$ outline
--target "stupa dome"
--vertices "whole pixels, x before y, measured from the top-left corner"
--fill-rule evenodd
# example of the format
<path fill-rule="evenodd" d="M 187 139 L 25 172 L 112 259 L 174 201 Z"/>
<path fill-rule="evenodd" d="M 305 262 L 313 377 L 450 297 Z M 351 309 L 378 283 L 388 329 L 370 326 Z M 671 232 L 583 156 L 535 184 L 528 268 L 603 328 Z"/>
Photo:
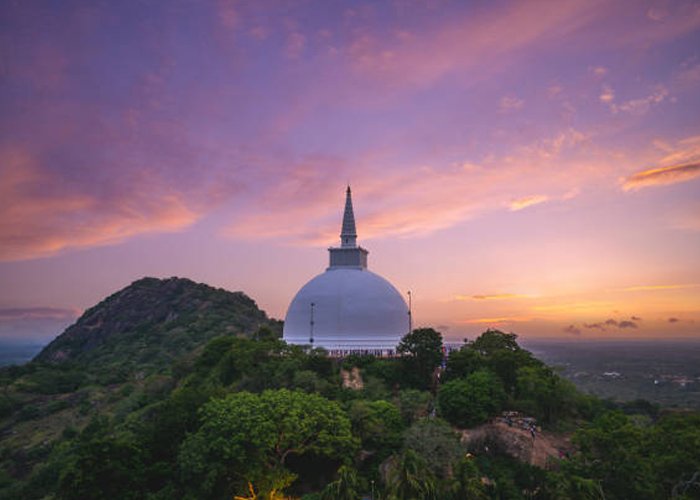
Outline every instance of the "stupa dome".
<path fill-rule="evenodd" d="M 309 344 L 311 332 L 311 308 L 313 303 L 313 346 L 331 349 L 394 349 L 401 339 L 408 331 L 407 307 L 402 297 L 393 285 L 379 275 L 365 269 L 355 269 L 331 268 L 314 278 L 301 288 L 292 301 L 287 312 L 284 328 L 284 340 L 289 343 L 298 344 Z"/>
<path fill-rule="evenodd" d="M 330 266 L 322 273 L 312 279 L 300 289 L 290 304 L 284 323 L 283 337 L 286 342 L 293 344 L 310 344 L 330 350 L 350 351 L 365 350 L 393 350 L 409 329 L 409 319 L 408 308 L 402 296 L 390 282 L 367 269 L 367 250 L 356 245 L 356 234 L 350 189 L 348 186 L 341 236 L 341 247 L 330 249 Z"/>

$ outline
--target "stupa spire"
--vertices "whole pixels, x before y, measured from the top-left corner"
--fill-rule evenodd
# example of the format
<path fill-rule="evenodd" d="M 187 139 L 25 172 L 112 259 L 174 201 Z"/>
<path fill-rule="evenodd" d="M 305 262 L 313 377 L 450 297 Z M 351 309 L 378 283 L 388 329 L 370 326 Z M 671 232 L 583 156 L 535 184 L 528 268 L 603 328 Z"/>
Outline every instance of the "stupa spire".
<path fill-rule="evenodd" d="M 340 236 L 341 240 L 341 247 L 346 248 L 350 247 L 351 248 L 356 247 L 356 237 L 357 239 L 356 227 L 352 203 L 351 192 L 349 184 L 346 191 L 346 199 L 341 232 Z"/>
<path fill-rule="evenodd" d="M 330 263 L 329 269 L 344 268 L 366 269 L 368 251 L 356 244 L 357 235 L 351 195 L 351 190 L 349 184 L 346 191 L 346 199 L 341 231 L 340 238 L 341 246 L 329 249 Z"/>

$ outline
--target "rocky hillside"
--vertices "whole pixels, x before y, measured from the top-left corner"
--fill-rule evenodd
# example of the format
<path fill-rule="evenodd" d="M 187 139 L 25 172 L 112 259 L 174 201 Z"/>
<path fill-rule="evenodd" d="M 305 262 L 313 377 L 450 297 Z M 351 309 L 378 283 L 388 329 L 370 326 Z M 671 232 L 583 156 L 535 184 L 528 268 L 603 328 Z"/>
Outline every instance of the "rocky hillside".
<path fill-rule="evenodd" d="M 136 368 L 150 372 L 171 365 L 174 360 L 193 351 L 214 337 L 224 335 L 249 336 L 265 325 L 279 335 L 280 323 L 269 319 L 253 300 L 241 292 L 231 292 L 180 278 L 159 279 L 143 278 L 112 295 L 90 309 L 38 354 L 32 363 L 88 365 L 92 368 L 116 370 L 117 374 Z"/>
<path fill-rule="evenodd" d="M 487 454 L 505 456 L 542 468 L 546 468 L 568 454 L 574 452 L 574 448 L 570 440 L 570 435 L 558 433 L 537 431 L 534 438 L 529 431 L 517 426 L 508 425 L 501 421 L 495 420 L 478 427 L 461 431 L 461 439 L 468 449 L 478 454 Z"/>

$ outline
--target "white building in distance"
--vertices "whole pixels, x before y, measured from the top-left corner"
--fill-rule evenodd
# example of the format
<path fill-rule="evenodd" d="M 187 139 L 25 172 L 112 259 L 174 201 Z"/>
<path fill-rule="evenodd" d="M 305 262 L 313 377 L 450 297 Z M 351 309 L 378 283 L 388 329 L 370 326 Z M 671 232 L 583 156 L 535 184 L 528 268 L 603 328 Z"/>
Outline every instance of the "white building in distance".
<path fill-rule="evenodd" d="M 394 351 L 401 338 L 409 332 L 410 324 L 409 310 L 402 296 L 390 282 L 367 269 L 368 250 L 356 245 L 357 236 L 350 189 L 348 185 L 339 247 L 329 248 L 330 265 L 323 273 L 313 278 L 299 290 L 289 306 L 284 323 L 283 338 L 288 343 L 322 347 L 333 353 L 345 353 L 353 351 L 363 351 L 375 354 L 384 354 Z"/>

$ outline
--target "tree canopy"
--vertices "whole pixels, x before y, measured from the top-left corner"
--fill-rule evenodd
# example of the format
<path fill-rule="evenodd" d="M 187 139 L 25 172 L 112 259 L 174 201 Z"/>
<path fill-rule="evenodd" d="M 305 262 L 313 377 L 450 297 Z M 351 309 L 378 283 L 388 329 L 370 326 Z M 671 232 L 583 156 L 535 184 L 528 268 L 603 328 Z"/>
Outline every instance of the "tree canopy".
<path fill-rule="evenodd" d="M 432 388 L 435 369 L 441 364 L 443 353 L 442 334 L 431 328 L 422 328 L 415 330 L 403 337 L 397 348 L 397 352 L 403 355 L 401 359 L 402 369 L 402 378 L 404 382 L 420 389 Z"/>
<path fill-rule="evenodd" d="M 341 461 L 357 448 L 357 440 L 352 436 L 350 421 L 338 404 L 315 394 L 280 389 L 264 391 L 260 394 L 240 392 L 213 399 L 201 409 L 202 426 L 184 441 L 180 454 L 180 462 L 183 473 L 201 481 L 204 495 L 232 494 L 237 491 L 244 491 L 248 482 L 267 490 L 288 486 L 295 477 L 285 466 L 290 454 L 303 455 L 310 453 Z"/>
<path fill-rule="evenodd" d="M 500 411 L 506 399 L 506 395 L 499 379 L 486 369 L 475 372 L 463 379 L 454 380 L 447 382 L 441 386 L 438 393 L 437 404 L 441 416 L 454 425 L 461 427 L 469 427 L 483 423 L 490 417 Z"/>

